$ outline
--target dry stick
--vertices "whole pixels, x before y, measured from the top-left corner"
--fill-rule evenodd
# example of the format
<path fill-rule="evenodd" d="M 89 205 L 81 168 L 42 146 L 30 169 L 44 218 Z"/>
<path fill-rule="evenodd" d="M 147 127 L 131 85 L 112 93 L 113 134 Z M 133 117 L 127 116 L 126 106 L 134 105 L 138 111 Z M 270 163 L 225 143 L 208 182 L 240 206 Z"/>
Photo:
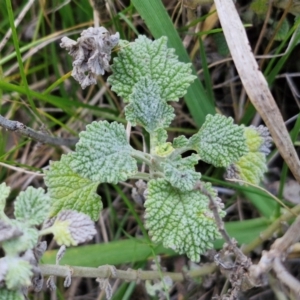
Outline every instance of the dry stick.
<path fill-rule="evenodd" d="M 281 262 L 280 258 L 276 257 L 274 260 L 273 264 L 273 268 L 275 272 L 278 279 L 287 286 L 293 291 L 294 291 L 297 296 L 299 296 L 300 294 L 300 281 L 299 281 L 289 273 Z"/>
<path fill-rule="evenodd" d="M 289 251 L 294 243 L 299 241 L 300 237 L 300 216 L 298 216 L 294 223 L 289 228 L 283 236 L 275 241 L 271 247 L 270 251 L 265 251 L 257 265 L 252 265 L 249 270 L 249 276 L 252 282 L 259 282 L 263 274 L 265 274 L 273 268 L 276 273 L 276 276 L 294 292 L 295 292 L 297 296 L 300 296 L 300 282 L 290 274 L 285 269 L 281 262 L 287 256 Z"/>
<path fill-rule="evenodd" d="M 216 7 L 220 22 L 222 26 L 225 37 L 236 67 L 244 87 L 251 101 L 267 126 L 280 153 L 298 182 L 300 183 L 300 163 L 296 152 L 294 148 L 280 112 L 268 87 L 267 82 L 259 68 L 251 49 L 245 30 L 232 0 L 215 0 Z"/>
<path fill-rule="evenodd" d="M 300 216 L 298 216 L 294 222 L 288 229 L 284 235 L 280 238 L 276 239 L 271 248 L 271 249 L 275 249 L 279 251 L 280 253 L 284 253 L 288 252 L 289 248 L 294 244 L 300 240 L 300 229 L 299 231 L 300 225 Z"/>
<path fill-rule="evenodd" d="M 75 145 L 78 141 L 78 139 L 76 138 L 63 138 L 53 137 L 36 131 L 17 121 L 12 121 L 7 119 L 0 115 L 0 126 L 8 130 L 19 133 L 24 136 L 31 138 L 42 143 L 47 144 L 62 146 L 62 145 L 67 146 L 71 146 Z"/>

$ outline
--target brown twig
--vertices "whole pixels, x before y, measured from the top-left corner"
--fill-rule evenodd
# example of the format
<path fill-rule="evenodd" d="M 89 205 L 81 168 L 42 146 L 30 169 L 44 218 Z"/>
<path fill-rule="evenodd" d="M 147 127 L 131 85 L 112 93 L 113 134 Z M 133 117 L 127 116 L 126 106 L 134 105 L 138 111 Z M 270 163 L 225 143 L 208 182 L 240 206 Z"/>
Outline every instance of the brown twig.
<path fill-rule="evenodd" d="M 286 258 L 292 245 L 299 241 L 300 237 L 300 233 L 299 229 L 300 223 L 300 217 L 299 215 L 293 224 L 292 224 L 283 236 L 275 241 L 271 247 L 270 251 L 265 251 L 257 265 L 253 265 L 249 268 L 251 281 L 259 283 L 262 279 L 262 276 L 272 269 L 276 272 L 276 276 L 285 284 L 295 292 L 297 296 L 300 296 L 300 282 L 291 275 L 286 270 L 282 264 L 282 260 Z"/>
<path fill-rule="evenodd" d="M 278 257 L 277 256 L 274 260 L 273 264 L 273 268 L 275 272 L 278 279 L 288 287 L 299 297 L 300 295 L 300 281 L 299 281 L 288 272 L 282 263 L 280 258 Z"/>
<path fill-rule="evenodd" d="M 48 144 L 60 146 L 73 146 L 78 142 L 78 138 L 63 138 L 53 137 L 40 132 L 36 131 L 20 122 L 16 121 L 7 120 L 7 119 L 0 115 L 0 126 L 10 131 L 16 132 L 21 134 L 22 135 L 33 139 L 39 142 L 46 144 Z"/>

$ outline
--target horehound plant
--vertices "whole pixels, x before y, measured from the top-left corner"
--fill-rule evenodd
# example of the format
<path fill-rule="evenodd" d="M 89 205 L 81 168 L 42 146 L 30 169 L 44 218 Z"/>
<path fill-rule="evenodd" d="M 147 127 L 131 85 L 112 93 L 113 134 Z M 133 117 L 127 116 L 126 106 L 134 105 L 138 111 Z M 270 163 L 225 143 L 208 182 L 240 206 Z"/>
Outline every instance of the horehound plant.
<path fill-rule="evenodd" d="M 144 152 L 133 148 L 130 144 L 128 132 L 123 125 L 116 122 L 96 121 L 86 126 L 86 131 L 80 132 L 75 151 L 62 156 L 60 161 L 52 162 L 45 176 L 47 194 L 41 189 L 29 188 L 18 196 L 15 202 L 15 219 L 10 219 L 4 214 L 5 200 L 9 193 L 9 188 L 4 184 L 0 185 L 0 210 L 1 214 L 0 229 L 1 244 L 6 256 L 0 259 L 0 295 L 7 295 L 7 299 L 22 299 L 26 287 L 32 284 L 37 291 L 41 288 L 42 277 L 38 265 L 38 261 L 47 246 L 39 241 L 40 236 L 51 233 L 59 245 L 69 246 L 90 240 L 95 233 L 93 222 L 98 219 L 102 208 L 101 198 L 96 191 L 100 183 L 111 183 L 115 184 L 131 179 L 136 179 L 145 199 L 145 224 L 154 243 L 159 243 L 189 257 L 194 262 L 200 262 L 200 255 L 213 247 L 212 242 L 220 236 L 213 213 L 208 204 L 213 199 L 217 212 L 222 218 L 225 214 L 222 203 L 211 184 L 202 181 L 200 173 L 194 169 L 200 160 L 215 166 L 226 168 L 226 177 L 241 179 L 255 184 L 259 183 L 266 169 L 266 156 L 269 152 L 271 140 L 267 129 L 261 126 L 257 128 L 234 124 L 233 119 L 220 115 L 208 115 L 205 122 L 198 132 L 191 137 L 180 136 L 168 142 L 167 128 L 175 117 L 173 107 L 168 103 L 184 96 L 190 84 L 196 78 L 191 73 L 191 65 L 179 62 L 174 50 L 167 47 L 167 39 L 163 37 L 154 41 L 140 35 L 134 42 L 119 41 L 119 34 L 110 35 L 104 27 L 86 29 L 77 41 L 66 38 L 62 39 L 61 46 L 67 49 L 74 59 L 72 76 L 81 84 L 82 88 L 95 83 L 97 76 L 109 70 L 109 62 L 112 48 L 118 44 L 120 49 L 111 67 L 112 74 L 108 79 L 112 90 L 126 102 L 125 113 L 129 126 L 142 126 L 150 137 L 149 151 Z M 182 157 L 183 153 L 194 151 L 190 156 Z M 44 226 L 39 231 L 36 227 L 44 222 Z M 48 285 L 53 287 L 54 281 L 50 280 Z"/>

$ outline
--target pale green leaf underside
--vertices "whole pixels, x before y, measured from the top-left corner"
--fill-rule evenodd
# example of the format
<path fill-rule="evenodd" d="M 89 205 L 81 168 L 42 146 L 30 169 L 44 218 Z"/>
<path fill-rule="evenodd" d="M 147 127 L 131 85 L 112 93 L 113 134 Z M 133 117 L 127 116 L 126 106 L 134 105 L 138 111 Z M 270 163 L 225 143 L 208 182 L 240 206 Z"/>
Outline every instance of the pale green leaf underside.
<path fill-rule="evenodd" d="M 1 216 L 1 212 L 4 211 L 5 206 L 7 197 L 8 197 L 10 192 L 10 188 L 11 187 L 7 186 L 4 182 L 0 184 L 0 214 Z"/>
<path fill-rule="evenodd" d="M 135 159 L 131 157 L 131 147 L 128 143 L 124 126 L 115 122 L 109 123 L 106 121 L 102 121 L 98 122 L 94 122 L 86 127 L 86 131 L 81 132 L 79 135 L 80 139 L 76 146 L 76 152 L 72 154 L 72 159 L 70 163 L 72 169 L 83 177 L 98 183 L 105 182 L 117 184 L 120 181 L 125 181 L 130 176 L 137 172 L 137 163 Z"/>
<path fill-rule="evenodd" d="M 245 156 L 241 157 L 239 161 L 229 166 L 226 172 L 225 177 L 231 179 L 238 179 L 257 185 L 262 179 L 264 174 L 267 170 L 266 162 L 266 158 L 264 154 L 259 152 L 248 152 Z"/>
<path fill-rule="evenodd" d="M 240 178 L 245 181 L 248 182 L 255 184 L 259 184 L 260 180 L 263 178 L 263 174 L 267 171 L 266 160 L 265 155 L 259 152 L 252 152 L 248 153 L 239 160 L 236 164 L 236 165 L 238 169 Z"/>
<path fill-rule="evenodd" d="M 173 113 L 174 109 L 163 100 L 160 96 L 161 92 L 159 87 L 153 80 L 148 77 L 143 77 L 140 81 L 136 83 L 134 87 L 133 92 L 129 97 L 129 104 L 125 108 L 126 119 L 134 126 L 137 124 L 141 125 L 150 133 L 151 133 L 159 128 L 165 128 L 169 126 L 173 119 L 175 115 Z"/>
<path fill-rule="evenodd" d="M 96 194 L 98 184 L 81 176 L 73 171 L 70 166 L 72 159 L 72 155 L 62 155 L 61 160 L 56 162 L 51 162 L 50 166 L 50 170 L 46 172 L 45 182 L 48 187 L 48 192 L 52 202 L 50 216 L 54 216 L 63 210 L 74 210 L 89 215 L 94 221 L 98 220 L 100 211 L 101 211 L 102 207 L 101 197 Z"/>
<path fill-rule="evenodd" d="M 13 257 L 9 259 L 9 268 L 6 274 L 5 278 L 6 286 L 10 289 L 18 289 L 22 286 L 28 287 L 31 283 L 31 277 L 33 274 L 31 270 L 32 266 L 27 261 L 17 258 Z"/>
<path fill-rule="evenodd" d="M 220 115 L 208 115 L 205 122 L 199 131 L 199 132 L 192 136 L 189 143 L 192 148 L 197 151 L 203 161 L 212 164 L 217 167 L 228 167 L 232 163 L 236 161 L 248 151 L 247 148 L 244 135 L 244 127 L 233 124 L 233 119 Z"/>
<path fill-rule="evenodd" d="M 267 128 L 262 126 L 256 127 L 251 126 L 244 128 L 244 130 L 248 152 L 237 161 L 232 164 L 227 168 L 225 177 L 232 179 L 240 179 L 247 182 L 254 184 L 259 184 L 264 174 L 267 170 L 266 159 L 266 155 L 270 152 L 271 140 Z"/>
<path fill-rule="evenodd" d="M 15 211 L 14 211 L 16 219 L 20 221 L 24 222 L 29 225 L 33 226 L 42 224 L 46 218 L 49 212 L 50 208 L 50 200 L 46 194 L 45 196 L 45 191 L 41 188 L 36 189 L 32 187 L 28 187 L 25 191 L 20 192 L 20 193 L 16 199 L 15 204 Z"/>
<path fill-rule="evenodd" d="M 165 179 L 170 182 L 173 187 L 177 188 L 181 191 L 188 191 L 192 190 L 197 182 L 201 179 L 201 174 L 195 171 L 194 167 L 198 162 L 200 156 L 193 154 L 190 156 L 182 159 L 179 155 L 176 159 L 168 160 L 163 164 Z"/>
<path fill-rule="evenodd" d="M 190 84 L 195 78 L 195 76 L 191 74 L 191 65 L 189 64 L 179 62 L 177 57 L 174 53 L 174 49 L 169 49 L 167 46 L 167 39 L 165 36 L 153 41 L 144 36 L 139 36 L 136 40 L 127 47 L 123 48 L 118 54 L 118 57 L 114 59 L 112 67 L 113 75 L 108 78 L 108 82 L 112 84 L 112 90 L 116 92 L 119 96 L 123 97 L 125 101 L 129 102 L 129 96 L 133 91 L 134 85 L 144 77 L 147 76 L 157 83 L 160 89 L 160 97 L 166 101 L 172 100 L 176 101 L 185 94 Z"/>
<path fill-rule="evenodd" d="M 180 253 L 186 253 L 191 260 L 199 262 L 200 258 L 200 254 L 213 247 L 212 241 L 220 236 L 211 213 L 208 209 L 208 200 L 206 196 L 195 190 L 191 191 L 182 192 L 177 189 L 172 187 L 166 180 L 162 179 L 148 181 L 148 192 L 147 199 L 145 203 L 146 211 L 146 225 L 154 242 L 162 242 L 165 247 L 171 248 Z"/>

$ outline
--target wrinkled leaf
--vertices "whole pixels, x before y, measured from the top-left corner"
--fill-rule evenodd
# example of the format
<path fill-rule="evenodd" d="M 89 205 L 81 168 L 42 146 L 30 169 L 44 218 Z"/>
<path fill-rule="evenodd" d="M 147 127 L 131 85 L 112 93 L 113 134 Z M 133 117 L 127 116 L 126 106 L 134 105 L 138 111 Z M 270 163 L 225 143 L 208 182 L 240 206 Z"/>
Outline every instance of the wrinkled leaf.
<path fill-rule="evenodd" d="M 189 144 L 191 148 L 197 151 L 203 161 L 210 163 L 217 167 L 227 167 L 232 163 L 238 160 L 242 156 L 247 153 L 247 148 L 244 133 L 244 127 L 233 124 L 233 119 L 220 115 L 208 115 L 205 122 L 198 133 L 197 133 L 190 138 Z"/>
<path fill-rule="evenodd" d="M 32 248 L 37 244 L 38 238 L 38 232 L 35 228 L 27 227 L 23 224 L 25 223 L 16 220 L 12 220 L 12 225 L 16 226 L 19 230 L 23 232 L 24 233 L 20 236 L 16 238 L 8 240 L 2 243 L 2 246 L 6 254 L 8 254 L 13 255 L 18 254 Z"/>
<path fill-rule="evenodd" d="M 18 257 L 7 257 L 6 259 L 9 266 L 5 276 L 5 282 L 8 289 L 18 289 L 23 286 L 28 287 L 31 283 L 31 277 L 33 274 L 31 270 L 32 266 L 28 262 L 23 260 Z"/>
<path fill-rule="evenodd" d="M 173 147 L 176 148 L 174 149 L 183 147 L 187 146 L 189 141 L 185 136 L 181 135 L 181 136 L 176 137 L 178 138 L 174 138 L 173 143 Z"/>
<path fill-rule="evenodd" d="M 44 222 L 50 210 L 50 201 L 49 196 L 45 195 L 45 191 L 41 188 L 36 189 L 32 187 L 28 187 L 25 191 L 20 192 L 16 199 L 14 205 L 16 210 L 14 211 L 16 219 L 27 224 L 31 226 L 38 225 Z"/>
<path fill-rule="evenodd" d="M 94 222 L 87 215 L 70 210 L 66 210 L 59 213 L 54 223 L 51 228 L 50 228 L 58 245 L 64 245 L 68 246 L 72 245 L 75 246 L 81 243 L 91 240 L 96 233 L 97 233 L 95 227 Z"/>
<path fill-rule="evenodd" d="M 137 164 L 135 159 L 131 157 L 131 147 L 128 143 L 124 126 L 115 122 L 109 123 L 106 121 L 101 121 L 99 122 L 94 122 L 86 127 L 86 131 L 80 133 L 80 139 L 76 146 L 76 152 L 72 154 L 72 159 L 70 163 L 72 169 L 83 177 L 98 183 L 105 182 L 117 184 L 120 181 L 125 181 L 130 176 L 137 172 Z"/>
<path fill-rule="evenodd" d="M 142 126 L 150 133 L 160 128 L 164 128 L 168 127 L 174 118 L 175 115 L 173 113 L 174 109 L 163 100 L 160 96 L 161 92 L 159 87 L 156 82 L 148 77 L 143 77 L 140 81 L 136 83 L 134 87 L 133 92 L 129 97 L 129 104 L 125 108 L 126 119 L 134 126 L 138 124 Z"/>
<path fill-rule="evenodd" d="M 152 41 L 144 36 L 139 36 L 134 42 L 125 47 L 118 53 L 118 57 L 114 58 L 112 67 L 113 75 L 108 78 L 108 82 L 112 85 L 112 90 L 116 92 L 119 96 L 124 98 L 125 102 L 129 102 L 129 97 L 136 83 L 146 76 L 152 79 L 158 86 L 160 90 L 160 98 L 166 101 L 172 100 L 176 101 L 185 94 L 190 84 L 196 77 L 192 74 L 191 64 L 179 62 L 174 50 L 167 47 L 167 38 L 165 37 Z"/>
<path fill-rule="evenodd" d="M 237 161 L 232 164 L 228 167 L 226 171 L 225 178 L 234 179 L 240 179 L 247 182 L 254 184 L 259 184 L 264 174 L 267 170 L 266 160 L 266 156 L 270 151 L 271 142 L 272 140 L 270 136 L 267 128 L 263 126 L 255 127 L 251 126 L 244 129 L 245 133 L 246 140 L 246 144 L 248 148 L 248 152 Z"/>
<path fill-rule="evenodd" d="M 165 179 L 170 182 L 173 187 L 177 188 L 181 191 L 188 191 L 192 190 L 197 182 L 201 179 L 201 174 L 195 171 L 194 167 L 198 162 L 200 156 L 193 154 L 190 156 L 182 159 L 180 155 L 175 159 L 170 159 L 163 163 L 163 167 L 164 171 Z"/>
<path fill-rule="evenodd" d="M 62 155 L 61 160 L 59 161 L 50 163 L 50 170 L 46 172 L 45 181 L 48 188 L 48 192 L 51 198 L 52 204 L 50 215 L 51 217 L 56 215 L 63 210 L 73 210 L 87 214 L 94 220 L 98 220 L 100 211 L 101 211 L 102 207 L 101 197 L 97 195 L 96 191 L 97 189 L 98 183 L 83 177 L 73 171 L 70 166 L 72 159 L 72 155 Z"/>
<path fill-rule="evenodd" d="M 149 230 L 149 234 L 154 242 L 162 242 L 165 247 L 171 248 L 181 254 L 186 253 L 189 258 L 194 261 L 200 261 L 200 255 L 208 249 L 214 248 L 212 242 L 220 236 L 214 219 L 212 213 L 208 208 L 208 198 L 197 190 L 183 192 L 173 187 L 165 179 L 149 180 L 148 187 L 148 195 L 145 203 L 146 211 L 146 226 Z M 206 189 L 210 189 L 209 184 Z"/>

